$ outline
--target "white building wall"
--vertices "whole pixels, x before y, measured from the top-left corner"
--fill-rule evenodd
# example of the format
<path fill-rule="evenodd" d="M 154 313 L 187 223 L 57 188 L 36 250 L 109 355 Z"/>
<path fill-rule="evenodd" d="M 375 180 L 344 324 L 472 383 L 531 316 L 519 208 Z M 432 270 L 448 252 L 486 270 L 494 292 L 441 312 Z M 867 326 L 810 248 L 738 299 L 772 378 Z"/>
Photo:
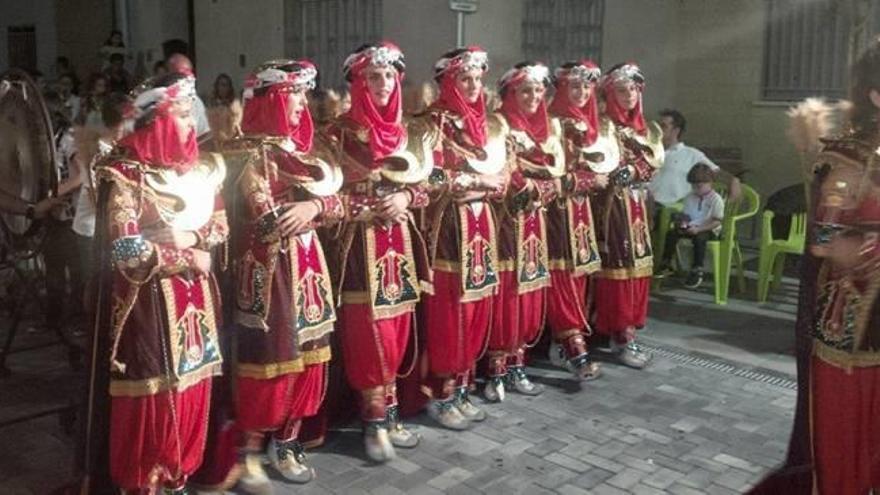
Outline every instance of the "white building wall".
<path fill-rule="evenodd" d="M 260 0 L 258 8 L 254 8 L 254 2 L 244 2 L 237 0 L 196 0 L 194 10 L 195 38 L 199 91 L 204 94 L 209 93 L 215 77 L 221 73 L 228 73 L 232 78 L 236 88 L 240 90 L 245 76 L 254 67 L 263 61 L 284 57 L 284 0 Z"/>

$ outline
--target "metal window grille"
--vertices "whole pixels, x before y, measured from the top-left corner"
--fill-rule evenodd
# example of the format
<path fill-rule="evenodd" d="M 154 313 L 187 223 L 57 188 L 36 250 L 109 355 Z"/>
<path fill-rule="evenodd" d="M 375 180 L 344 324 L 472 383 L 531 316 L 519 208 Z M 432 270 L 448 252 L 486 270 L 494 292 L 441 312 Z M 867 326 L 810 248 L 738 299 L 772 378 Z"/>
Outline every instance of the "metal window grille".
<path fill-rule="evenodd" d="M 36 69 L 37 63 L 36 33 L 34 26 L 31 25 L 27 26 L 9 26 L 7 29 L 7 42 L 9 67 L 14 67 L 27 70 L 31 70 Z"/>
<path fill-rule="evenodd" d="M 552 68 L 566 61 L 575 60 L 587 57 L 601 64 L 602 34 L 602 24 L 604 16 L 604 0 L 525 0 L 523 26 L 523 51 L 527 58 L 545 63 Z"/>
<path fill-rule="evenodd" d="M 308 58 L 318 66 L 321 87 L 326 88 L 343 86 L 342 63 L 347 55 L 361 44 L 379 40 L 382 32 L 382 0 L 285 0 L 285 51 L 290 56 L 298 58 Z"/>
<path fill-rule="evenodd" d="M 855 43 L 856 53 L 880 26 L 880 11 L 877 7 L 879 0 L 767 0 L 767 20 L 765 27 L 764 59 L 762 94 L 764 100 L 794 101 L 813 96 L 823 96 L 837 98 L 845 97 L 847 92 L 850 44 Z M 854 26 L 860 18 L 864 19 L 864 36 L 853 41 Z"/>

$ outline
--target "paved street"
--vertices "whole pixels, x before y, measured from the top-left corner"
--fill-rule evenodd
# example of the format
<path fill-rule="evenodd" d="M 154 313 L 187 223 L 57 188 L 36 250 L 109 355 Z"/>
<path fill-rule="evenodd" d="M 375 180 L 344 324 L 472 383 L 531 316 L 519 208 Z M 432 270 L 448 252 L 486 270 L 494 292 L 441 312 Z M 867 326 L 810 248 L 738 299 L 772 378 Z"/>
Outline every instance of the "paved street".
<path fill-rule="evenodd" d="M 795 398 L 790 351 L 793 320 L 792 287 L 788 287 L 767 305 L 755 306 L 751 293 L 723 308 L 711 304 L 710 286 L 698 293 L 674 289 L 674 285 L 652 299 L 652 318 L 644 339 L 656 355 L 649 369 L 637 372 L 607 362 L 603 379 L 581 386 L 568 381 L 565 374 L 540 362 L 532 371 L 548 390 L 536 399 L 511 394 L 504 404 L 487 407 L 489 420 L 464 433 L 444 432 L 418 420 L 414 425 L 424 439 L 421 446 L 385 466 L 372 466 L 362 457 L 359 431 L 340 431 L 310 457 L 320 479 L 297 490 L 276 481 L 276 493 L 326 494 L 330 493 L 423 494 L 517 493 L 604 494 L 717 494 L 740 493 L 783 459 Z M 45 494 L 69 476 L 70 439 L 60 429 L 57 415 L 0 429 L 0 494 Z M 0 422 L 20 412 L 61 403 L 74 392 L 60 348 L 13 355 L 9 362 L 16 375 L 0 383 Z M 52 404 L 39 394 L 39 389 L 55 391 Z"/>

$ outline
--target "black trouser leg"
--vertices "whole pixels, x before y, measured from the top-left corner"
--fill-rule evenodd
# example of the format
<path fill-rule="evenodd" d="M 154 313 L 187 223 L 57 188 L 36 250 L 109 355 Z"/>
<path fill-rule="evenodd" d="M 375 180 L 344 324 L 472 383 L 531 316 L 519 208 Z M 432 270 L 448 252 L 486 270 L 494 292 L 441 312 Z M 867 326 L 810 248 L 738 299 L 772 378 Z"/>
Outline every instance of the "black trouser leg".
<path fill-rule="evenodd" d="M 702 270 L 706 254 L 707 246 L 708 241 L 713 240 L 716 236 L 710 231 L 708 232 L 701 232 L 694 236 L 690 236 L 693 244 L 693 263 L 692 270 Z"/>

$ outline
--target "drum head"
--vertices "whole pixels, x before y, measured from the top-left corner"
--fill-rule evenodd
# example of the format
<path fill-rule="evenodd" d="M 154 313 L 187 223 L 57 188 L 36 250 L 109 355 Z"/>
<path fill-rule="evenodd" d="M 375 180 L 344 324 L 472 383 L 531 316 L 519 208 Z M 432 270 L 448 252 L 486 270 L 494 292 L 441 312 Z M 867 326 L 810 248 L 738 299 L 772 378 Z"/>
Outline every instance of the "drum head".
<path fill-rule="evenodd" d="M 55 164 L 55 150 L 52 126 L 47 109 L 37 86 L 25 72 L 13 69 L 0 76 L 0 194 L 18 198 L 30 202 L 38 202 L 56 191 L 58 179 Z M 34 223 L 21 215 L 13 215 L 0 212 L 0 223 L 8 235 L 7 243 L 31 236 L 34 232 Z"/>

